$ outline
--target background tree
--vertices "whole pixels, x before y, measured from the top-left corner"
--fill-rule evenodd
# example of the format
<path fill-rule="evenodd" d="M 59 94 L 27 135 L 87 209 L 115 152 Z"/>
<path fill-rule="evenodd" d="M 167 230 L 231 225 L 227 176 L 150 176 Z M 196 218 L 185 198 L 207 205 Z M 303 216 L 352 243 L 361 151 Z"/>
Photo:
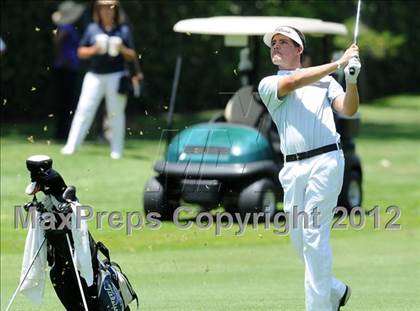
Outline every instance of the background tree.
<path fill-rule="evenodd" d="M 141 113 L 145 110 L 157 113 L 163 112 L 168 104 L 176 56 L 181 47 L 185 55 L 177 102 L 177 111 L 188 111 L 200 109 L 221 108 L 227 101 L 218 92 L 234 91 L 240 84 L 235 72 L 238 60 L 238 49 L 224 47 L 222 37 L 190 35 L 182 39 L 172 31 L 173 25 L 181 19 L 222 15 L 304 16 L 339 22 L 347 21 L 349 31 L 353 28 L 352 19 L 356 10 L 356 1 L 316 1 L 312 0 L 292 1 L 236 1 L 232 0 L 218 1 L 162 1 L 122 1 L 122 5 L 127 14 L 134 29 L 134 37 L 145 71 L 145 86 L 141 104 L 129 104 L 128 110 L 133 113 Z M 36 118 L 47 118 L 52 106 L 60 103 L 47 103 L 45 94 L 50 74 L 49 69 L 52 59 L 51 37 L 55 31 L 50 17 L 59 1 L 40 1 L 2 0 L 1 5 L 1 35 L 8 47 L 8 52 L 1 60 L 1 99 L 2 121 Z M 366 100 L 390 94 L 419 92 L 420 78 L 420 31 L 420 1 L 367 1 L 363 2 L 361 19 L 363 26 L 359 37 L 364 68 L 362 98 Z M 325 56 L 320 40 L 311 39 L 309 51 L 315 64 L 320 62 Z M 267 49 L 261 45 L 260 54 L 262 67 L 260 77 L 274 71 L 267 61 Z M 346 39 L 336 39 L 334 49 L 347 47 L 351 40 L 350 36 Z M 79 25 L 81 32 L 89 18 L 89 14 L 85 14 Z M 89 7 L 92 2 L 85 2 Z"/>

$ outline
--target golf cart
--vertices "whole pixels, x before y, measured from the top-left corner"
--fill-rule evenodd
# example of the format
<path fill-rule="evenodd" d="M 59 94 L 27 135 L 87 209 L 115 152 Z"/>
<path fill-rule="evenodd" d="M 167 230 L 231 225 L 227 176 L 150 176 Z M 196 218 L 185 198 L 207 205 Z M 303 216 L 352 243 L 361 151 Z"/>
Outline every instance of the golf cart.
<path fill-rule="evenodd" d="M 144 191 L 144 205 L 145 213 L 156 212 L 160 214 L 162 219 L 171 219 L 176 208 L 180 206 L 180 201 L 197 204 L 207 210 L 222 206 L 229 212 L 239 212 L 242 216 L 246 213 L 259 212 L 267 213 L 272 217 L 277 211 L 277 202 L 282 201 L 283 193 L 278 177 L 284 162 L 284 157 L 280 150 L 280 138 L 269 114 L 256 91 L 257 82 L 252 76 L 256 71 L 258 45 L 262 35 L 279 25 L 289 25 L 298 28 L 308 36 L 345 35 L 347 31 L 344 25 L 315 19 L 284 17 L 262 17 L 222 16 L 221 17 L 201 18 L 182 20 L 175 24 L 174 32 L 190 34 L 224 35 L 225 44 L 242 48 L 248 46 L 248 41 L 253 40 L 254 62 L 249 59 L 250 49 L 241 49 L 238 69 L 242 72 L 241 80 L 242 87 L 230 98 L 223 113 L 212 118 L 209 122 L 197 124 L 181 131 L 168 142 L 165 158 L 155 163 L 154 170 L 158 174 L 147 181 Z M 361 205 L 362 195 L 362 173 L 360 159 L 356 154 L 353 139 L 358 133 L 359 125 L 359 116 L 348 118 L 335 114 L 336 127 L 340 134 L 346 162 L 343 187 L 338 204 L 349 208 Z M 182 57 L 178 55 L 168 117 L 168 127 L 171 128 Z"/>

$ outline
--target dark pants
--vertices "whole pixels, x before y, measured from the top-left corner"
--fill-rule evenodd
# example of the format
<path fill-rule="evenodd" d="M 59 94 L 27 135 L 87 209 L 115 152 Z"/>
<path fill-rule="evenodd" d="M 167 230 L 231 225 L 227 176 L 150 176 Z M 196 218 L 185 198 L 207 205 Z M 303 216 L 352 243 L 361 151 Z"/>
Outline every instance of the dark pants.
<path fill-rule="evenodd" d="M 75 71 L 65 68 L 55 68 L 52 73 L 51 90 L 51 95 L 50 99 L 54 108 L 54 117 L 56 121 L 55 136 L 56 139 L 64 140 L 67 138 L 70 128 L 72 120 L 77 104 L 77 87 L 78 75 Z"/>

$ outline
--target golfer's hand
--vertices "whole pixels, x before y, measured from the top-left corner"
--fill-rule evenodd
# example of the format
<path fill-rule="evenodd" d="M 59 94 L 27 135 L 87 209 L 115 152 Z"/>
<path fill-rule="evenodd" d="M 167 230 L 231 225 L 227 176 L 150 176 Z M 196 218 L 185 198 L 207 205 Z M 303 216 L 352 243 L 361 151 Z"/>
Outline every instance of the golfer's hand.
<path fill-rule="evenodd" d="M 349 84 L 355 84 L 357 83 L 357 79 L 360 72 L 361 66 L 361 64 L 358 57 L 354 57 L 350 59 L 347 66 L 346 66 L 344 70 L 346 83 Z"/>
<path fill-rule="evenodd" d="M 342 67 L 347 66 L 347 65 L 352 58 L 357 57 L 358 59 L 359 55 L 359 48 L 356 44 L 352 44 L 345 52 L 341 58 L 338 61 Z"/>

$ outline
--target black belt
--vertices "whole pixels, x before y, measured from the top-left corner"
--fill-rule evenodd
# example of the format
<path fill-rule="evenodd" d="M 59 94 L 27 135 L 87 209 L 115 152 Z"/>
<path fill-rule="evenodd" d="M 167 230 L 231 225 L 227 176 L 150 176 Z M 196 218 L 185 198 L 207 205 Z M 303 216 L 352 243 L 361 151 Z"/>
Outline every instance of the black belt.
<path fill-rule="evenodd" d="M 337 150 L 341 150 L 342 149 L 341 144 L 340 142 L 336 144 L 332 144 L 328 145 L 318 148 L 304 152 L 298 153 L 296 154 L 286 155 L 285 160 L 285 162 L 289 162 L 306 159 L 309 158 L 325 153 Z"/>

